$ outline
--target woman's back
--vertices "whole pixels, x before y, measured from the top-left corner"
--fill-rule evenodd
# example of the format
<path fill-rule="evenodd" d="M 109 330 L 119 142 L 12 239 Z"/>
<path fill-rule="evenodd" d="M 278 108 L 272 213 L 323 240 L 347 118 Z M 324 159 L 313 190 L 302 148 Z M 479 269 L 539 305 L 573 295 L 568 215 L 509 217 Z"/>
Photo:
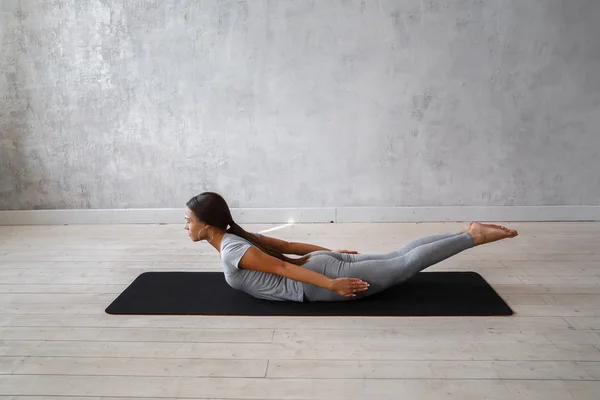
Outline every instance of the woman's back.
<path fill-rule="evenodd" d="M 221 243 L 221 253 L 222 265 L 226 281 L 232 288 L 240 290 L 258 298 L 277 301 L 303 301 L 303 287 L 300 282 L 289 279 L 284 276 L 257 271 L 238 268 L 239 262 L 249 248 L 254 246 L 246 239 L 230 233 L 225 233 Z"/>

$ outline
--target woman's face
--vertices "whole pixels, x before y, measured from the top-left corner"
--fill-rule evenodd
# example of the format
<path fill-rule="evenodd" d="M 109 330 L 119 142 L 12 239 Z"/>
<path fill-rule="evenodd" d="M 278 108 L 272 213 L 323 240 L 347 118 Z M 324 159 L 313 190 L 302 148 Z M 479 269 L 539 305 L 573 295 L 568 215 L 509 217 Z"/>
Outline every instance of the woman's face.
<path fill-rule="evenodd" d="M 188 208 L 185 212 L 185 219 L 186 221 L 185 228 L 188 232 L 190 239 L 194 242 L 200 241 L 205 239 L 209 236 L 207 231 L 208 225 L 198 220 L 195 214 Z"/>

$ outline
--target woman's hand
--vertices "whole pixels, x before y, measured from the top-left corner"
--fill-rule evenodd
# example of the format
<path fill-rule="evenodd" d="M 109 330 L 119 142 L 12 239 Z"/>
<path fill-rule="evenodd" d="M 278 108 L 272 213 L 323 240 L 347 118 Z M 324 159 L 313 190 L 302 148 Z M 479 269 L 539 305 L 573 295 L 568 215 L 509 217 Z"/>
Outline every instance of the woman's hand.
<path fill-rule="evenodd" d="M 339 250 L 332 250 L 332 252 L 340 253 L 353 254 L 360 254 L 356 251 L 340 249 L 337 249 Z"/>
<path fill-rule="evenodd" d="M 332 280 L 329 289 L 336 292 L 341 295 L 345 297 L 352 297 L 356 296 L 355 292 L 361 292 L 367 290 L 369 286 L 369 284 L 357 278 L 338 278 Z"/>

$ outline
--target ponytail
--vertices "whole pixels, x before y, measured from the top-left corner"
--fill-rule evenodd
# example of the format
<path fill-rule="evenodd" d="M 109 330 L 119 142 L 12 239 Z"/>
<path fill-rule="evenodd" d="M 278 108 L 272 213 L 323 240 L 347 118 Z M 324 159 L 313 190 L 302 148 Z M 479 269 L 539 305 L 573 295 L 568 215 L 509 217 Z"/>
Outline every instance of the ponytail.
<path fill-rule="evenodd" d="M 306 255 L 300 258 L 290 258 L 286 256 L 282 253 L 260 242 L 256 236 L 244 230 L 243 228 L 233 221 L 229 222 L 229 229 L 227 229 L 227 232 L 243 238 L 250 242 L 255 246 L 265 253 L 271 256 L 279 259 L 289 263 L 301 266 L 305 264 L 308 260 L 310 256 Z"/>

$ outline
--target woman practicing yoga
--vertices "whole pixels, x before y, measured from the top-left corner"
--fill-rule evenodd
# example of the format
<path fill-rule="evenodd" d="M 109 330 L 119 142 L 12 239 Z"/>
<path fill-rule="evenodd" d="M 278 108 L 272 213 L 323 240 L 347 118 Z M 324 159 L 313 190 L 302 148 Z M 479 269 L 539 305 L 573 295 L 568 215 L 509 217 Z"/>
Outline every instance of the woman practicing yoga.
<path fill-rule="evenodd" d="M 345 250 L 330 250 L 305 243 L 291 243 L 259 234 L 247 232 L 234 222 L 226 202 L 218 193 L 206 192 L 192 198 L 187 204 L 185 228 L 193 242 L 206 240 L 220 253 L 226 281 L 230 286 L 258 298 L 279 301 L 341 301 L 369 296 L 407 280 L 424 269 L 461 252 L 475 246 L 517 236 L 517 232 L 501 226 L 476 223 L 472 223 L 459 232 L 435 235 L 413 240 L 400 249 L 386 254 L 360 254 Z M 295 254 L 303 257 L 291 259 L 284 254 Z"/>

